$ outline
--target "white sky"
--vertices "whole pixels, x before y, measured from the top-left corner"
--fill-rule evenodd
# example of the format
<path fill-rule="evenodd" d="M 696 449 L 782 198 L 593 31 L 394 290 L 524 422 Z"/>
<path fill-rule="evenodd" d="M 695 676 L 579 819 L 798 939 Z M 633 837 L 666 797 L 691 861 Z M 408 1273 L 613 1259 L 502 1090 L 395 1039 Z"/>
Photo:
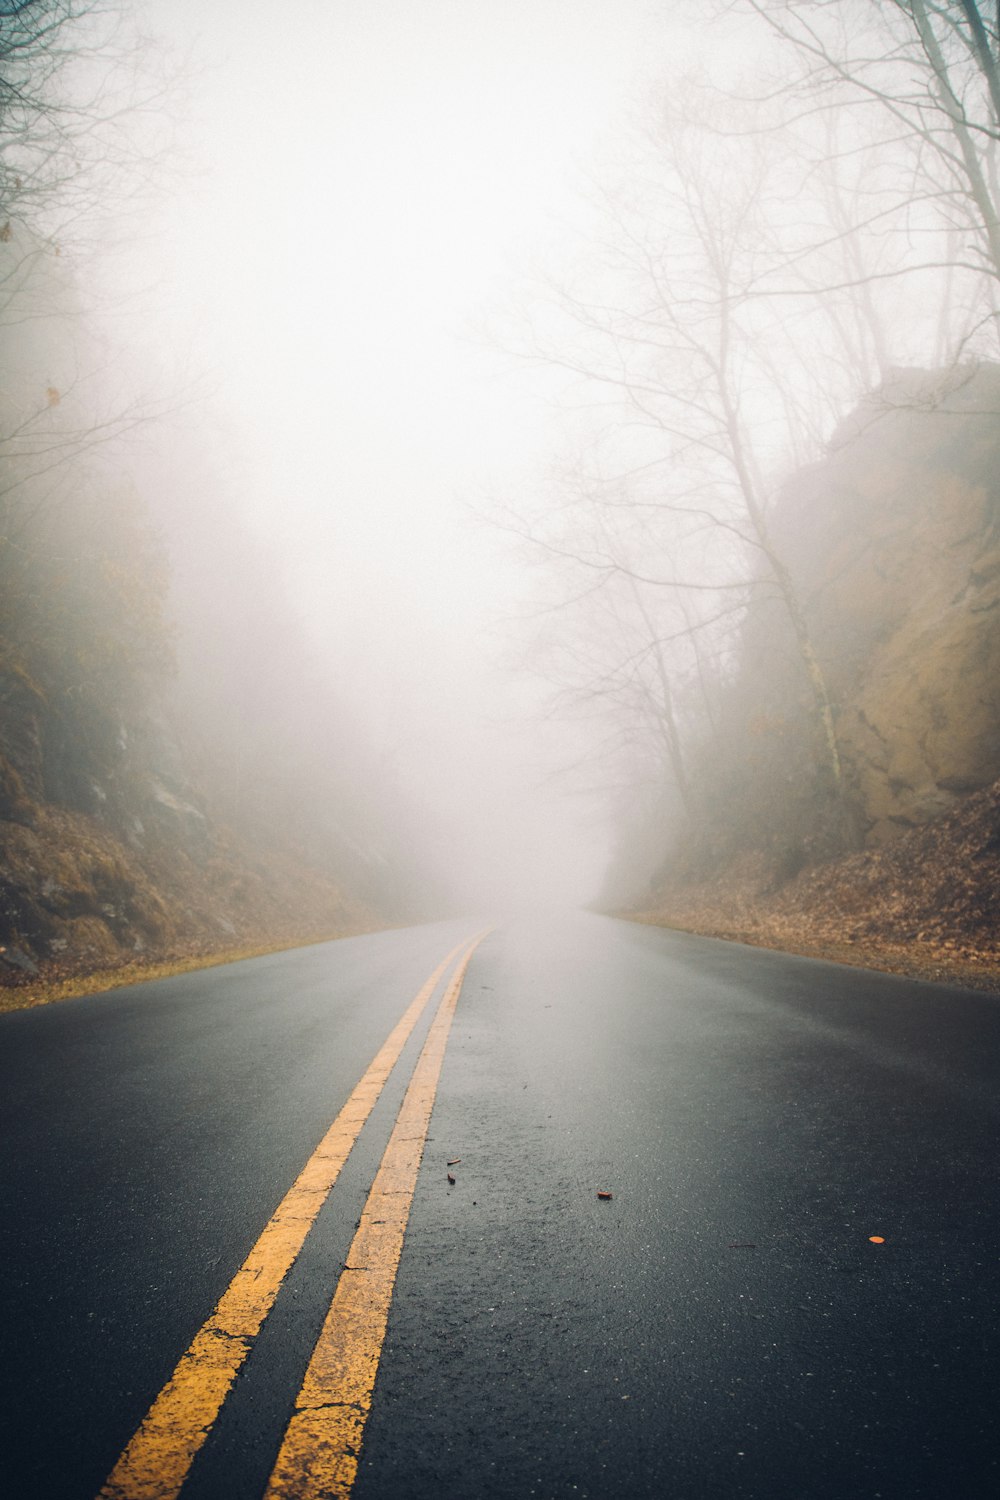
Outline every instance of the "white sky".
<path fill-rule="evenodd" d="M 212 416 L 226 436 L 246 515 L 283 555 L 313 632 L 368 721 L 395 737 L 411 783 L 423 786 L 456 840 L 468 833 L 474 858 L 500 841 L 540 886 L 569 860 L 574 872 L 565 893 L 580 900 L 594 893 L 605 851 L 600 830 L 578 827 L 583 809 L 533 787 L 546 752 L 509 721 L 530 690 L 495 675 L 497 619 L 515 607 L 522 585 L 500 537 L 470 523 L 467 506 L 491 490 L 530 483 L 543 466 L 548 440 L 545 409 L 468 336 L 481 308 L 498 299 L 518 263 L 558 241 L 560 220 L 577 212 L 573 183 L 631 97 L 649 60 L 669 61 L 671 5 L 650 0 L 172 0 L 139 0 L 147 29 L 192 58 L 187 109 L 177 125 L 183 154 L 174 182 L 121 276 L 153 284 L 127 334 L 136 359 L 206 381 Z"/>

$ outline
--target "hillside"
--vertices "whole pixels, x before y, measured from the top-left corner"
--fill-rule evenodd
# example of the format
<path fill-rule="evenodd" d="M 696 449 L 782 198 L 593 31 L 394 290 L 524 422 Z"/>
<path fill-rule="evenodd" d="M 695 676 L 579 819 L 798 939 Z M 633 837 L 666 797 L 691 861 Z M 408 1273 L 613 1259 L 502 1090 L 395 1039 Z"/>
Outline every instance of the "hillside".
<path fill-rule="evenodd" d="M 366 882 L 355 867 L 337 879 L 338 849 L 331 845 L 323 859 L 311 858 L 291 834 L 281 839 L 250 817 L 240 829 L 226 824 L 186 771 L 180 731 L 161 712 L 167 684 L 148 681 L 145 701 L 101 670 L 87 681 L 68 681 L 74 649 L 87 642 L 78 624 L 65 649 L 42 658 L 7 635 L 0 643 L 0 966 L 0 985 L 17 996 L 29 984 L 145 963 L 254 948 L 357 931 L 384 924 L 391 904 L 384 883 L 379 889 L 375 856 Z"/>
<path fill-rule="evenodd" d="M 259 545 L 245 532 L 221 478 L 196 454 L 190 474 L 166 474 L 152 503 L 131 478 L 129 438 L 135 415 L 106 417 L 107 396 L 69 373 L 93 359 L 88 330 L 55 254 L 21 231 L 0 244 L 18 297 L 42 298 L 45 316 L 17 321 L 17 297 L 0 318 L 0 346 L 8 381 L 0 391 L 0 987 L 15 1004 L 27 986 L 100 971 L 325 937 L 387 924 L 403 912 L 408 866 L 406 815 L 388 783 L 367 778 L 368 748 L 332 685 L 315 663 L 291 599 Z"/>
<path fill-rule="evenodd" d="M 853 840 L 835 837 L 829 791 L 818 784 L 801 674 L 779 606 L 764 588 L 752 599 L 742 627 L 736 669 L 726 694 L 723 742 L 706 746 L 698 789 L 705 816 L 682 831 L 638 908 L 654 918 L 703 931 L 935 972 L 999 973 L 1000 811 L 1000 368 L 981 364 L 942 372 L 900 371 L 840 425 L 823 460 L 792 477 L 779 495 L 771 526 L 807 605 L 810 629 L 831 690 Z"/>
<path fill-rule="evenodd" d="M 190 589 L 177 587 L 178 540 L 153 522 L 144 501 L 108 467 L 68 463 L 62 491 L 38 504 L 35 480 L 7 488 L 0 552 L 0 980 L 15 1002 L 26 986 L 135 965 L 242 951 L 366 930 L 412 915 L 408 819 L 388 780 L 372 782 L 363 738 L 314 663 L 287 598 L 279 587 L 264 596 L 257 550 L 222 506 L 214 546 L 201 536 L 200 618 Z"/>
<path fill-rule="evenodd" d="M 888 844 L 808 866 L 788 880 L 776 880 L 764 856 L 748 854 L 725 865 L 713 877 L 660 882 L 650 908 L 631 913 L 639 919 L 748 943 L 1000 992 L 1000 781 L 962 800 L 952 811 L 926 824 L 905 831 Z"/>

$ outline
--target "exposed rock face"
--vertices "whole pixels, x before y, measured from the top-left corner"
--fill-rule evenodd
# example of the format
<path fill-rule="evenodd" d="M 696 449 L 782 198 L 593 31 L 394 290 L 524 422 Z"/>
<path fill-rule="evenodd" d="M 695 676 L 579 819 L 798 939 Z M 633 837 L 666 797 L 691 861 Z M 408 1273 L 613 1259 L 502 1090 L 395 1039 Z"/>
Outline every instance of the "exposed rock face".
<path fill-rule="evenodd" d="M 866 401 L 835 434 L 828 459 L 792 479 L 775 515 L 775 533 L 799 580 L 837 710 L 837 736 L 868 844 L 887 844 L 902 830 L 938 817 L 964 795 L 990 785 L 1000 774 L 1000 367 L 982 366 L 937 373 L 903 371 Z"/>
<path fill-rule="evenodd" d="M 169 724 L 146 712 L 132 711 L 127 721 L 113 703 L 103 717 L 91 712 L 85 724 L 38 686 L 9 650 L 0 659 L 0 954 L 0 986 L 15 983 L 39 961 L 46 973 L 114 967 L 138 955 L 159 957 L 353 930 L 372 924 L 375 915 L 333 877 L 286 847 L 234 835 L 211 818 L 184 771 Z"/>
<path fill-rule="evenodd" d="M 23 822 L 30 820 L 32 806 L 43 794 L 41 721 L 45 707 L 43 696 L 23 669 L 8 658 L 0 661 L 0 820 Z"/>

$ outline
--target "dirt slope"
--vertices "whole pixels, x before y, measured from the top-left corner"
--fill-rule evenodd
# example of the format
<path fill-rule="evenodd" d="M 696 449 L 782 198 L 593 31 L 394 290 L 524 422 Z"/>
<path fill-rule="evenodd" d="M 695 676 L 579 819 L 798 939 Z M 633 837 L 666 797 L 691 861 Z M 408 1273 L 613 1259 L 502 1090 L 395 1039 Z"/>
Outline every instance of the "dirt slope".
<path fill-rule="evenodd" d="M 810 867 L 785 883 L 776 883 L 771 866 L 762 855 L 746 855 L 713 878 L 697 883 L 662 884 L 649 908 L 633 915 L 638 919 L 706 934 L 935 979 L 949 980 L 1000 992 L 1000 784 L 998 780 L 933 822 L 906 831 L 893 842 Z"/>

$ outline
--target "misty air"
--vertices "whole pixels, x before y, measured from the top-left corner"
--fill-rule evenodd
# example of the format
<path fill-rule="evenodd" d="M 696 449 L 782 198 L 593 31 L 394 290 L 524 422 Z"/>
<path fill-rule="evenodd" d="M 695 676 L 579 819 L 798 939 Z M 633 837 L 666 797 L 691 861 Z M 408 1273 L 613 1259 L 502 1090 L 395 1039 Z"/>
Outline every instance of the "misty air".
<path fill-rule="evenodd" d="M 2 1399 L 11 1497 L 45 1500 L 980 1500 L 1000 1487 L 993 1406 L 1000 1369 L 995 1233 L 1000 1048 L 1000 11 L 977 0 L 201 0 L 0 0 L 0 1002 Z"/>

